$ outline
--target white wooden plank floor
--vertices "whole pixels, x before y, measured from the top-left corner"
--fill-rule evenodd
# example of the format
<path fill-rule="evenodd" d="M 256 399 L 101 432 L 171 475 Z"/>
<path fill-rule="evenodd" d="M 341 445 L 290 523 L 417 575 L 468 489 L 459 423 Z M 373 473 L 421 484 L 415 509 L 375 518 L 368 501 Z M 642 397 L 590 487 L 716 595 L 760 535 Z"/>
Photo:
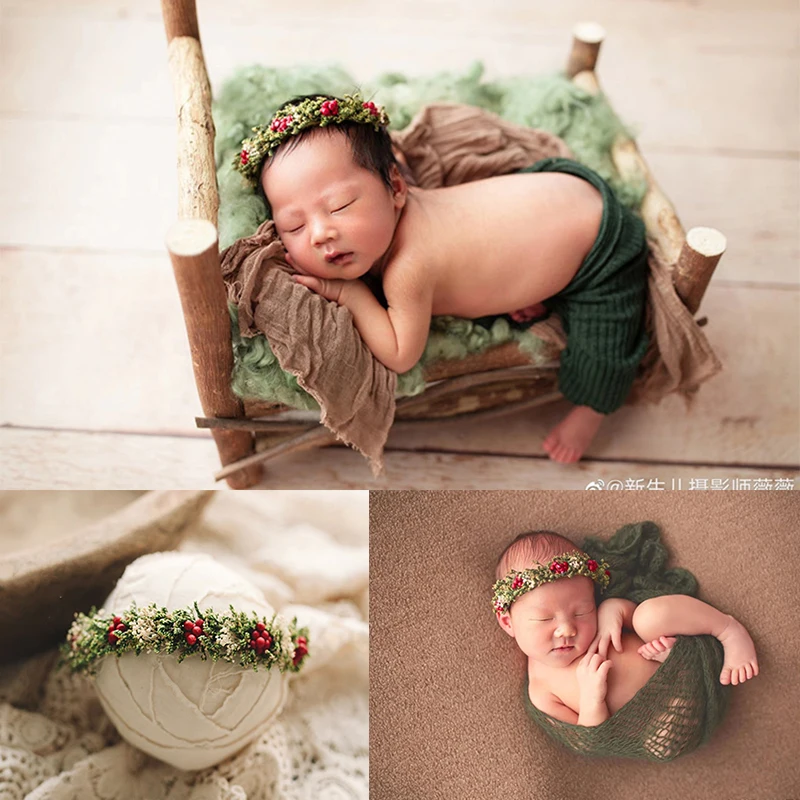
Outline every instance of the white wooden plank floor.
<path fill-rule="evenodd" d="M 548 462 L 540 440 L 564 409 L 556 407 L 479 424 L 445 422 L 420 431 L 397 430 L 390 438 L 386 475 L 374 483 L 360 457 L 342 448 L 293 456 L 270 466 L 263 487 L 301 488 L 583 488 L 589 481 L 633 478 L 670 480 L 755 478 L 794 479 L 800 462 L 800 188 L 797 181 L 800 156 L 800 14 L 793 0 L 770 0 L 755 7 L 745 0 L 536 2 L 507 0 L 491 5 L 455 0 L 385 2 L 312 0 L 270 10 L 270 24 L 254 24 L 264 6 L 257 0 L 199 3 L 201 35 L 214 87 L 239 64 L 342 63 L 358 78 L 393 69 L 419 74 L 445 68 L 461 70 L 480 57 L 490 76 L 558 69 L 566 57 L 573 23 L 594 18 L 609 30 L 599 63 L 600 79 L 620 114 L 639 131 L 639 144 L 686 226 L 709 225 L 722 229 L 730 243 L 700 311 L 710 317 L 707 333 L 725 365 L 724 372 L 701 390 L 688 412 L 675 397 L 655 407 L 624 409 L 608 419 L 584 462 L 572 468 Z M 179 305 L 162 240 L 176 216 L 175 125 L 159 2 L 137 0 L 6 0 L 0 22 L 0 375 L 0 487 L 5 488 L 190 488 L 211 486 L 217 462 L 214 444 L 192 424 L 199 410 Z M 336 45 L 321 49 L 320 36 Z"/>

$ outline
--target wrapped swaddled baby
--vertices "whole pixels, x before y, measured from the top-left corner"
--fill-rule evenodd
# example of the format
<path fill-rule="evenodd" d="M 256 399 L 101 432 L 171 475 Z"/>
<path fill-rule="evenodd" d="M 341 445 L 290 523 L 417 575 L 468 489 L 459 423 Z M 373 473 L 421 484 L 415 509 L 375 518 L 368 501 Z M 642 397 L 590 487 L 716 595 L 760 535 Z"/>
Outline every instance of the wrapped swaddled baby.
<path fill-rule="evenodd" d="M 639 602 L 612 597 L 596 605 L 595 588 L 602 592 L 612 579 L 606 562 L 592 558 L 559 534 L 542 531 L 519 535 L 504 551 L 497 566 L 493 608 L 498 622 L 528 657 L 526 703 L 532 717 L 565 744 L 587 754 L 629 755 L 668 760 L 704 742 L 707 734 L 695 735 L 695 728 L 713 728 L 725 707 L 718 695 L 720 687 L 740 684 L 758 675 L 756 652 L 750 635 L 738 620 L 693 597 L 672 593 Z M 719 669 L 716 690 L 700 673 Z"/>

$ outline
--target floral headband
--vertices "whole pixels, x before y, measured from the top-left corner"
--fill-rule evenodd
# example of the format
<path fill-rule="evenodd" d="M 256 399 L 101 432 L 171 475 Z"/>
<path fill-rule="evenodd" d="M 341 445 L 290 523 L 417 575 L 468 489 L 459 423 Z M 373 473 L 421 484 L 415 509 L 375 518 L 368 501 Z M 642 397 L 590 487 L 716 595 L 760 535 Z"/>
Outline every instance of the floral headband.
<path fill-rule="evenodd" d="M 280 145 L 290 137 L 312 127 L 325 127 L 331 124 L 349 121 L 372 125 L 376 131 L 390 123 L 385 110 L 371 101 L 364 101 L 359 92 L 352 95 L 346 95 L 340 100 L 321 96 L 305 99 L 297 103 L 283 105 L 267 125 L 252 128 L 254 135 L 242 141 L 242 149 L 233 162 L 234 168 L 242 174 L 254 188 L 257 184 L 263 159 L 272 156 Z"/>
<path fill-rule="evenodd" d="M 308 628 L 297 628 L 296 618 L 289 625 L 277 614 L 270 619 L 260 618 L 253 612 L 249 614 L 230 608 L 230 613 L 220 614 L 209 608 L 202 613 L 196 603 L 184 609 L 172 611 L 154 604 L 141 608 L 135 605 L 118 615 L 109 615 L 102 609 L 92 608 L 89 614 L 77 613 L 61 649 L 62 659 L 72 670 L 94 674 L 97 660 L 109 655 L 120 656 L 125 653 L 178 653 L 178 663 L 195 654 L 203 660 L 223 660 L 256 670 L 277 668 L 281 671 L 298 672 L 308 652 Z"/>
<path fill-rule="evenodd" d="M 602 560 L 598 561 L 581 552 L 567 552 L 554 557 L 546 566 L 540 564 L 533 568 L 520 571 L 513 570 L 493 585 L 493 607 L 495 612 L 506 613 L 514 602 L 522 595 L 544 584 L 563 578 L 586 576 L 599 585 L 602 591 L 607 588 L 611 578 L 608 563 Z"/>

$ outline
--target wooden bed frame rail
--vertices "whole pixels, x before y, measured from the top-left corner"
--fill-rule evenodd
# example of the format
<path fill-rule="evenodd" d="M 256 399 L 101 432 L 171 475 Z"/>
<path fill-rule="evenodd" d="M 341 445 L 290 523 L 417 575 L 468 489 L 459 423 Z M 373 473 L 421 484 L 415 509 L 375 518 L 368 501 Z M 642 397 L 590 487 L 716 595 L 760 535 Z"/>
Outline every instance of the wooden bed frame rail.
<path fill-rule="evenodd" d="M 248 488 L 261 481 L 264 461 L 286 453 L 332 443 L 336 438 L 320 425 L 301 427 L 248 419 L 259 406 L 248 408 L 232 393 L 233 352 L 226 293 L 221 274 L 217 230 L 219 201 L 214 156 L 214 127 L 211 110 L 211 89 L 201 47 L 195 0 L 161 0 L 178 123 L 178 220 L 169 230 L 166 239 L 183 310 L 198 392 L 204 416 L 197 419 L 198 426 L 210 429 L 217 445 L 223 469 L 214 477 L 227 480 L 231 488 Z M 660 189 L 633 140 L 620 136 L 612 147 L 612 159 L 624 179 L 645 179 L 648 188 L 640 210 L 652 245 L 668 263 L 674 264 L 673 279 L 677 292 L 691 313 L 695 314 L 726 244 L 724 235 L 711 228 L 693 228 L 686 235 L 673 206 Z M 530 364 L 528 358 L 513 344 L 499 347 L 461 362 L 436 364 L 426 371 L 428 381 L 444 381 L 438 394 L 489 385 L 485 375 L 500 378 L 502 371 Z M 578 85 L 594 94 L 601 91 L 594 71 L 605 31 L 594 22 L 576 25 L 566 73 Z M 474 411 L 475 415 L 504 413 L 549 402 L 561 395 L 551 391 L 536 397 L 523 397 L 503 407 Z M 266 451 L 256 452 L 255 431 L 269 431 L 283 440 Z M 398 401 L 398 418 L 414 418 L 414 409 L 420 414 L 419 397 Z M 261 404 L 274 413 L 277 407 Z"/>

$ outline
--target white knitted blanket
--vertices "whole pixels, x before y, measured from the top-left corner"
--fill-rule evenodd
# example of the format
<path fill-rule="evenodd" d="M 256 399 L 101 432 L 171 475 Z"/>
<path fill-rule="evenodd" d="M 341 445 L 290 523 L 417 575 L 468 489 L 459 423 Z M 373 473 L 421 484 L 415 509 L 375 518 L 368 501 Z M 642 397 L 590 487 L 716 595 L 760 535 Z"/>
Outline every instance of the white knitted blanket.
<path fill-rule="evenodd" d="M 368 492 L 269 492 L 242 494 L 219 493 L 187 535 L 181 551 L 209 553 L 261 588 L 272 607 L 308 626 L 314 653 L 301 673 L 291 681 L 289 702 L 276 722 L 244 750 L 214 768 L 186 773 L 157 761 L 122 741 L 101 709 L 89 679 L 54 668 L 55 653 L 47 653 L 0 670 L 0 800 L 312 800 L 366 800 L 368 792 Z"/>

